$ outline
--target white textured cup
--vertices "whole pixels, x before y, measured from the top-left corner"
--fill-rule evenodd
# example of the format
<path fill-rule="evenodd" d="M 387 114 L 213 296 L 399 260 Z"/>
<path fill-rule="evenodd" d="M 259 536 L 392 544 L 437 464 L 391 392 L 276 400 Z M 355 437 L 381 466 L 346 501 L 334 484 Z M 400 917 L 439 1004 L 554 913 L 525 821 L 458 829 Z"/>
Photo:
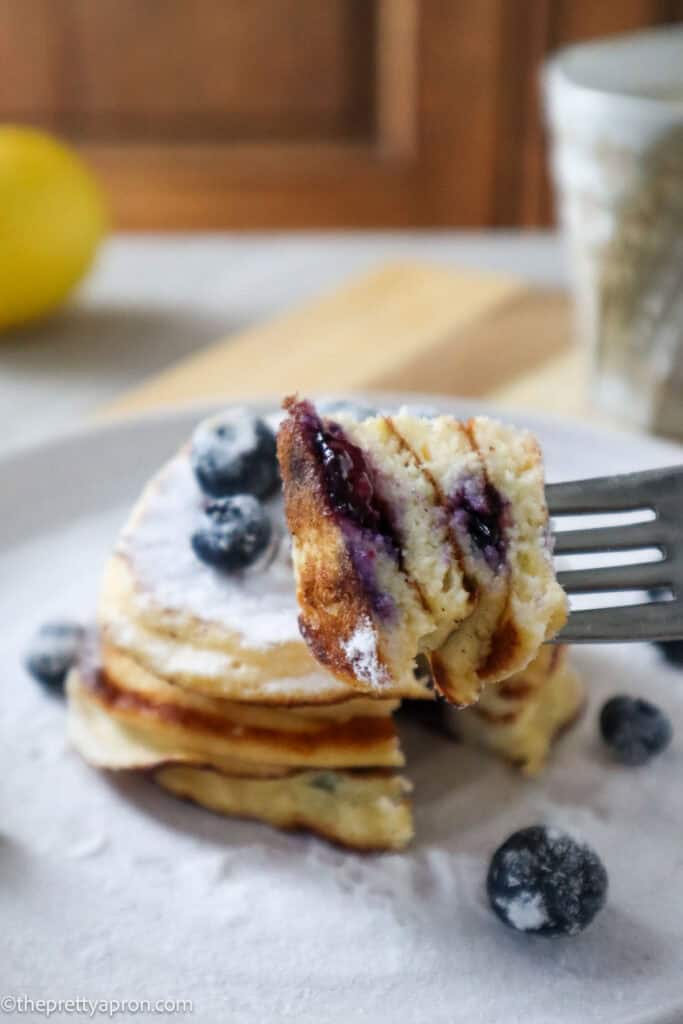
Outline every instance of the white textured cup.
<path fill-rule="evenodd" d="M 592 363 L 592 394 L 597 403 L 620 416 L 656 431 L 683 436 L 683 27 L 668 28 L 582 44 L 561 51 L 546 64 L 542 79 L 552 143 L 552 168 L 560 217 L 568 244 L 576 298 L 579 334 L 587 343 Z"/>

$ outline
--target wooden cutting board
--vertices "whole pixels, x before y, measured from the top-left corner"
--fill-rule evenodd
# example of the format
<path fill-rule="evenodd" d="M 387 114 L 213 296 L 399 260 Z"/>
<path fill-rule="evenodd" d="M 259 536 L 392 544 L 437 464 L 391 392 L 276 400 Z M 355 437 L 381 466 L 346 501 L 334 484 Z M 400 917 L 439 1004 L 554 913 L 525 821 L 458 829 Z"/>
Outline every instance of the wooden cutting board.
<path fill-rule="evenodd" d="M 214 344 L 127 393 L 105 411 L 112 413 L 129 413 L 164 404 L 192 400 L 278 396 L 297 391 L 302 394 L 369 389 L 407 390 L 485 398 L 509 406 L 570 414 L 585 413 L 582 367 L 570 339 L 568 300 L 564 293 L 534 290 L 513 277 L 423 265 L 390 265 L 353 281 L 333 293 Z"/>

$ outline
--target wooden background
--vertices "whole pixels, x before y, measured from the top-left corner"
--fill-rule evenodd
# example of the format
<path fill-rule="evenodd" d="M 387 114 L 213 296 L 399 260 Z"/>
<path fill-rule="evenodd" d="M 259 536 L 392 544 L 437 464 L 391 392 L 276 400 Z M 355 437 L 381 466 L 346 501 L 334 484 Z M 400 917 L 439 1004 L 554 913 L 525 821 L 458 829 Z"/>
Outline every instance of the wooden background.
<path fill-rule="evenodd" d="M 0 120 L 39 123 L 75 141 L 99 172 L 108 192 L 118 228 L 187 228 L 368 226 L 531 226 L 549 223 L 551 216 L 537 84 L 538 67 L 546 54 L 566 42 L 683 19 L 683 0 L 0 0 Z"/>

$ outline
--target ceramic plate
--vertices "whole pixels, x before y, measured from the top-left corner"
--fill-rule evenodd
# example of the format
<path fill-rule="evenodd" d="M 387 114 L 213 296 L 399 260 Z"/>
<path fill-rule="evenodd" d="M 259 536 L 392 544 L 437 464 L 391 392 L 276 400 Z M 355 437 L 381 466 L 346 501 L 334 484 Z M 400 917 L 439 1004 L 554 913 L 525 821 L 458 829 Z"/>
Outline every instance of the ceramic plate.
<path fill-rule="evenodd" d="M 64 743 L 64 710 L 21 669 L 21 654 L 34 627 L 50 616 L 92 617 L 101 566 L 130 505 L 145 480 L 187 436 L 200 413 L 183 409 L 91 429 L 0 460 L 0 649 L 2 653 L 0 867 L 2 902 L 1 996 L 53 999 L 129 1000 L 135 1020 L 153 1018 L 134 1009 L 140 1000 L 171 1002 L 152 1019 L 182 1020 L 185 1010 L 172 1011 L 173 1000 L 189 1000 L 198 1020 L 330 1022 L 450 1022 L 668 1024 L 683 1021 L 683 671 L 672 668 L 648 645 L 576 650 L 575 659 L 588 681 L 589 703 L 580 723 L 560 740 L 543 778 L 528 783 L 494 759 L 408 725 L 404 738 L 409 775 L 415 782 L 416 841 L 404 854 L 355 855 L 308 836 L 277 833 L 264 825 L 221 818 L 167 796 L 143 776 L 111 777 L 88 768 Z M 600 853 L 610 877 L 608 904 L 583 936 L 550 940 L 514 933 L 500 924 L 487 907 L 483 887 L 490 854 L 512 830 L 536 822 L 551 823 L 585 839 Z M 567 422 L 514 417 L 536 430 L 545 449 L 549 479 L 573 478 L 680 462 L 683 450 L 660 442 L 598 432 Z M 617 691 L 647 696 L 669 711 L 676 731 L 671 748 L 645 768 L 628 770 L 609 763 L 596 734 L 596 715 L 603 700 Z M 472 404 L 412 398 L 468 416 Z"/>

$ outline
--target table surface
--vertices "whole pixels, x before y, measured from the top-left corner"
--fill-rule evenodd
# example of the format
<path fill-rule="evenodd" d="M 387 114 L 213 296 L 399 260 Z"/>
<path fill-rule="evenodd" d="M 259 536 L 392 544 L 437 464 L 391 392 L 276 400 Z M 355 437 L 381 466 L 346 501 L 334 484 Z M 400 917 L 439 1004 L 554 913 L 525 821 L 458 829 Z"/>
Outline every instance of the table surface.
<path fill-rule="evenodd" d="M 29 444 L 75 425 L 120 394 L 209 343 L 310 298 L 387 261 L 422 260 L 439 265 L 512 273 L 540 286 L 562 286 L 566 280 L 559 239 L 552 233 L 471 233 L 455 232 L 347 233 L 255 234 L 116 235 L 103 247 L 96 266 L 71 304 L 50 320 L 6 335 L 0 344 L 0 449 Z"/>

